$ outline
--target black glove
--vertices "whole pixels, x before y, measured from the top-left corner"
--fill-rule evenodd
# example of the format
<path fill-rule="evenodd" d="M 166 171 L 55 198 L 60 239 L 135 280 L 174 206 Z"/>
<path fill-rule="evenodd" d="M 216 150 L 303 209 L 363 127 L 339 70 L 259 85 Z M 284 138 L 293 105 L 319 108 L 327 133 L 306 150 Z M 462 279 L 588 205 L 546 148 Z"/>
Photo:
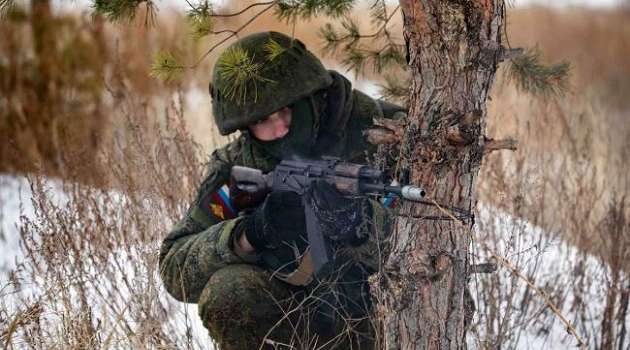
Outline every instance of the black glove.
<path fill-rule="evenodd" d="M 322 230 L 323 235 L 334 241 L 346 242 L 352 245 L 358 245 L 364 242 L 367 237 L 371 224 L 371 207 L 366 197 L 359 197 L 353 198 L 344 196 L 332 185 L 322 180 L 317 180 L 312 183 L 306 195 L 313 208 Z"/>
<path fill-rule="evenodd" d="M 269 193 L 262 205 L 257 208 L 252 214 L 244 219 L 241 227 L 244 229 L 246 237 L 250 244 L 258 251 L 275 249 L 281 247 L 283 242 L 289 242 L 298 240 L 300 236 L 306 237 L 306 226 L 305 221 L 304 208 L 301 197 L 296 193 L 289 191 L 277 191 Z"/>

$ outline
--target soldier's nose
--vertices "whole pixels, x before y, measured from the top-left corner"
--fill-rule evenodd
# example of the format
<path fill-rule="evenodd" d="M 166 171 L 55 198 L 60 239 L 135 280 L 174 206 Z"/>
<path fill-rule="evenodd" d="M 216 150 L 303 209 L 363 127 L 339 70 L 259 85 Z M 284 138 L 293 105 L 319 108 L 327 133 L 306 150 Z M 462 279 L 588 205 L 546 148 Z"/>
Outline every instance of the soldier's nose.
<path fill-rule="evenodd" d="M 281 138 L 285 136 L 289 131 L 289 129 L 284 122 L 279 122 L 281 123 L 276 124 L 275 131 L 275 135 L 273 135 L 277 138 Z"/>
<path fill-rule="evenodd" d="M 273 114 L 271 118 L 273 121 L 274 136 L 276 139 L 284 137 L 289 131 L 290 123 L 290 113 L 287 117 L 287 111 L 283 110 Z"/>

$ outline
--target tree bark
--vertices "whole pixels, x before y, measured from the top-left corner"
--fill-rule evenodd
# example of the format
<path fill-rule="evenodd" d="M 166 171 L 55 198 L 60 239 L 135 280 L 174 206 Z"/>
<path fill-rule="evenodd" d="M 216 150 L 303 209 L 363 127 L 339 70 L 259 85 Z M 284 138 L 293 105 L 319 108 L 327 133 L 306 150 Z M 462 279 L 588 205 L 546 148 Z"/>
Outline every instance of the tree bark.
<path fill-rule="evenodd" d="M 378 309 L 383 328 L 382 349 L 462 349 L 466 347 L 466 302 L 467 278 L 469 271 L 468 251 L 471 240 L 469 231 L 473 224 L 472 212 L 476 203 L 475 184 L 487 140 L 484 136 L 486 112 L 486 100 L 502 55 L 501 38 L 504 22 L 504 2 L 500 0 L 453 1 L 427 0 L 400 0 L 404 21 L 404 34 L 407 45 L 409 67 L 412 77 L 410 96 L 409 122 L 401 146 L 401 169 L 408 169 L 410 182 L 425 186 L 429 197 L 451 212 L 456 220 L 434 206 L 405 203 L 395 223 L 392 235 L 392 249 L 377 280 L 381 290 Z"/>

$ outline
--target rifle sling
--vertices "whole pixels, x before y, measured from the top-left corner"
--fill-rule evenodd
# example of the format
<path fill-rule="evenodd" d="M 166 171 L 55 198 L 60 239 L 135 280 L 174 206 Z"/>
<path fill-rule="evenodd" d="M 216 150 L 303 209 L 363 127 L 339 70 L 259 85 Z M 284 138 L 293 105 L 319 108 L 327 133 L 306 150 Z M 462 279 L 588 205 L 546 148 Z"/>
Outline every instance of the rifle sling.
<path fill-rule="evenodd" d="M 296 270 L 292 272 L 287 274 L 279 273 L 275 273 L 274 276 L 279 279 L 285 282 L 295 286 L 304 286 L 308 285 L 312 281 L 314 272 L 314 267 L 311 256 L 309 247 L 302 256 L 300 263 Z"/>

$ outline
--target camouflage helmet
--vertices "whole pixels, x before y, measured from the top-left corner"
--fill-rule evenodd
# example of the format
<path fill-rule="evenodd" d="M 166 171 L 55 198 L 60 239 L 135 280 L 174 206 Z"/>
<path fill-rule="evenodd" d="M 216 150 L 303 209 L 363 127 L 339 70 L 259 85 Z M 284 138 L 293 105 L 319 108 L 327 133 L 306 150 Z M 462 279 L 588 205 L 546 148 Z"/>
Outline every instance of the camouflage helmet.
<path fill-rule="evenodd" d="M 213 71 L 213 81 L 210 85 L 210 92 L 213 102 L 213 114 L 220 133 L 226 135 L 264 118 L 278 110 L 329 86 L 332 82 L 331 76 L 317 57 L 307 50 L 302 42 L 281 33 L 271 31 L 253 34 L 240 39 L 228 47 L 218 58 Z"/>

